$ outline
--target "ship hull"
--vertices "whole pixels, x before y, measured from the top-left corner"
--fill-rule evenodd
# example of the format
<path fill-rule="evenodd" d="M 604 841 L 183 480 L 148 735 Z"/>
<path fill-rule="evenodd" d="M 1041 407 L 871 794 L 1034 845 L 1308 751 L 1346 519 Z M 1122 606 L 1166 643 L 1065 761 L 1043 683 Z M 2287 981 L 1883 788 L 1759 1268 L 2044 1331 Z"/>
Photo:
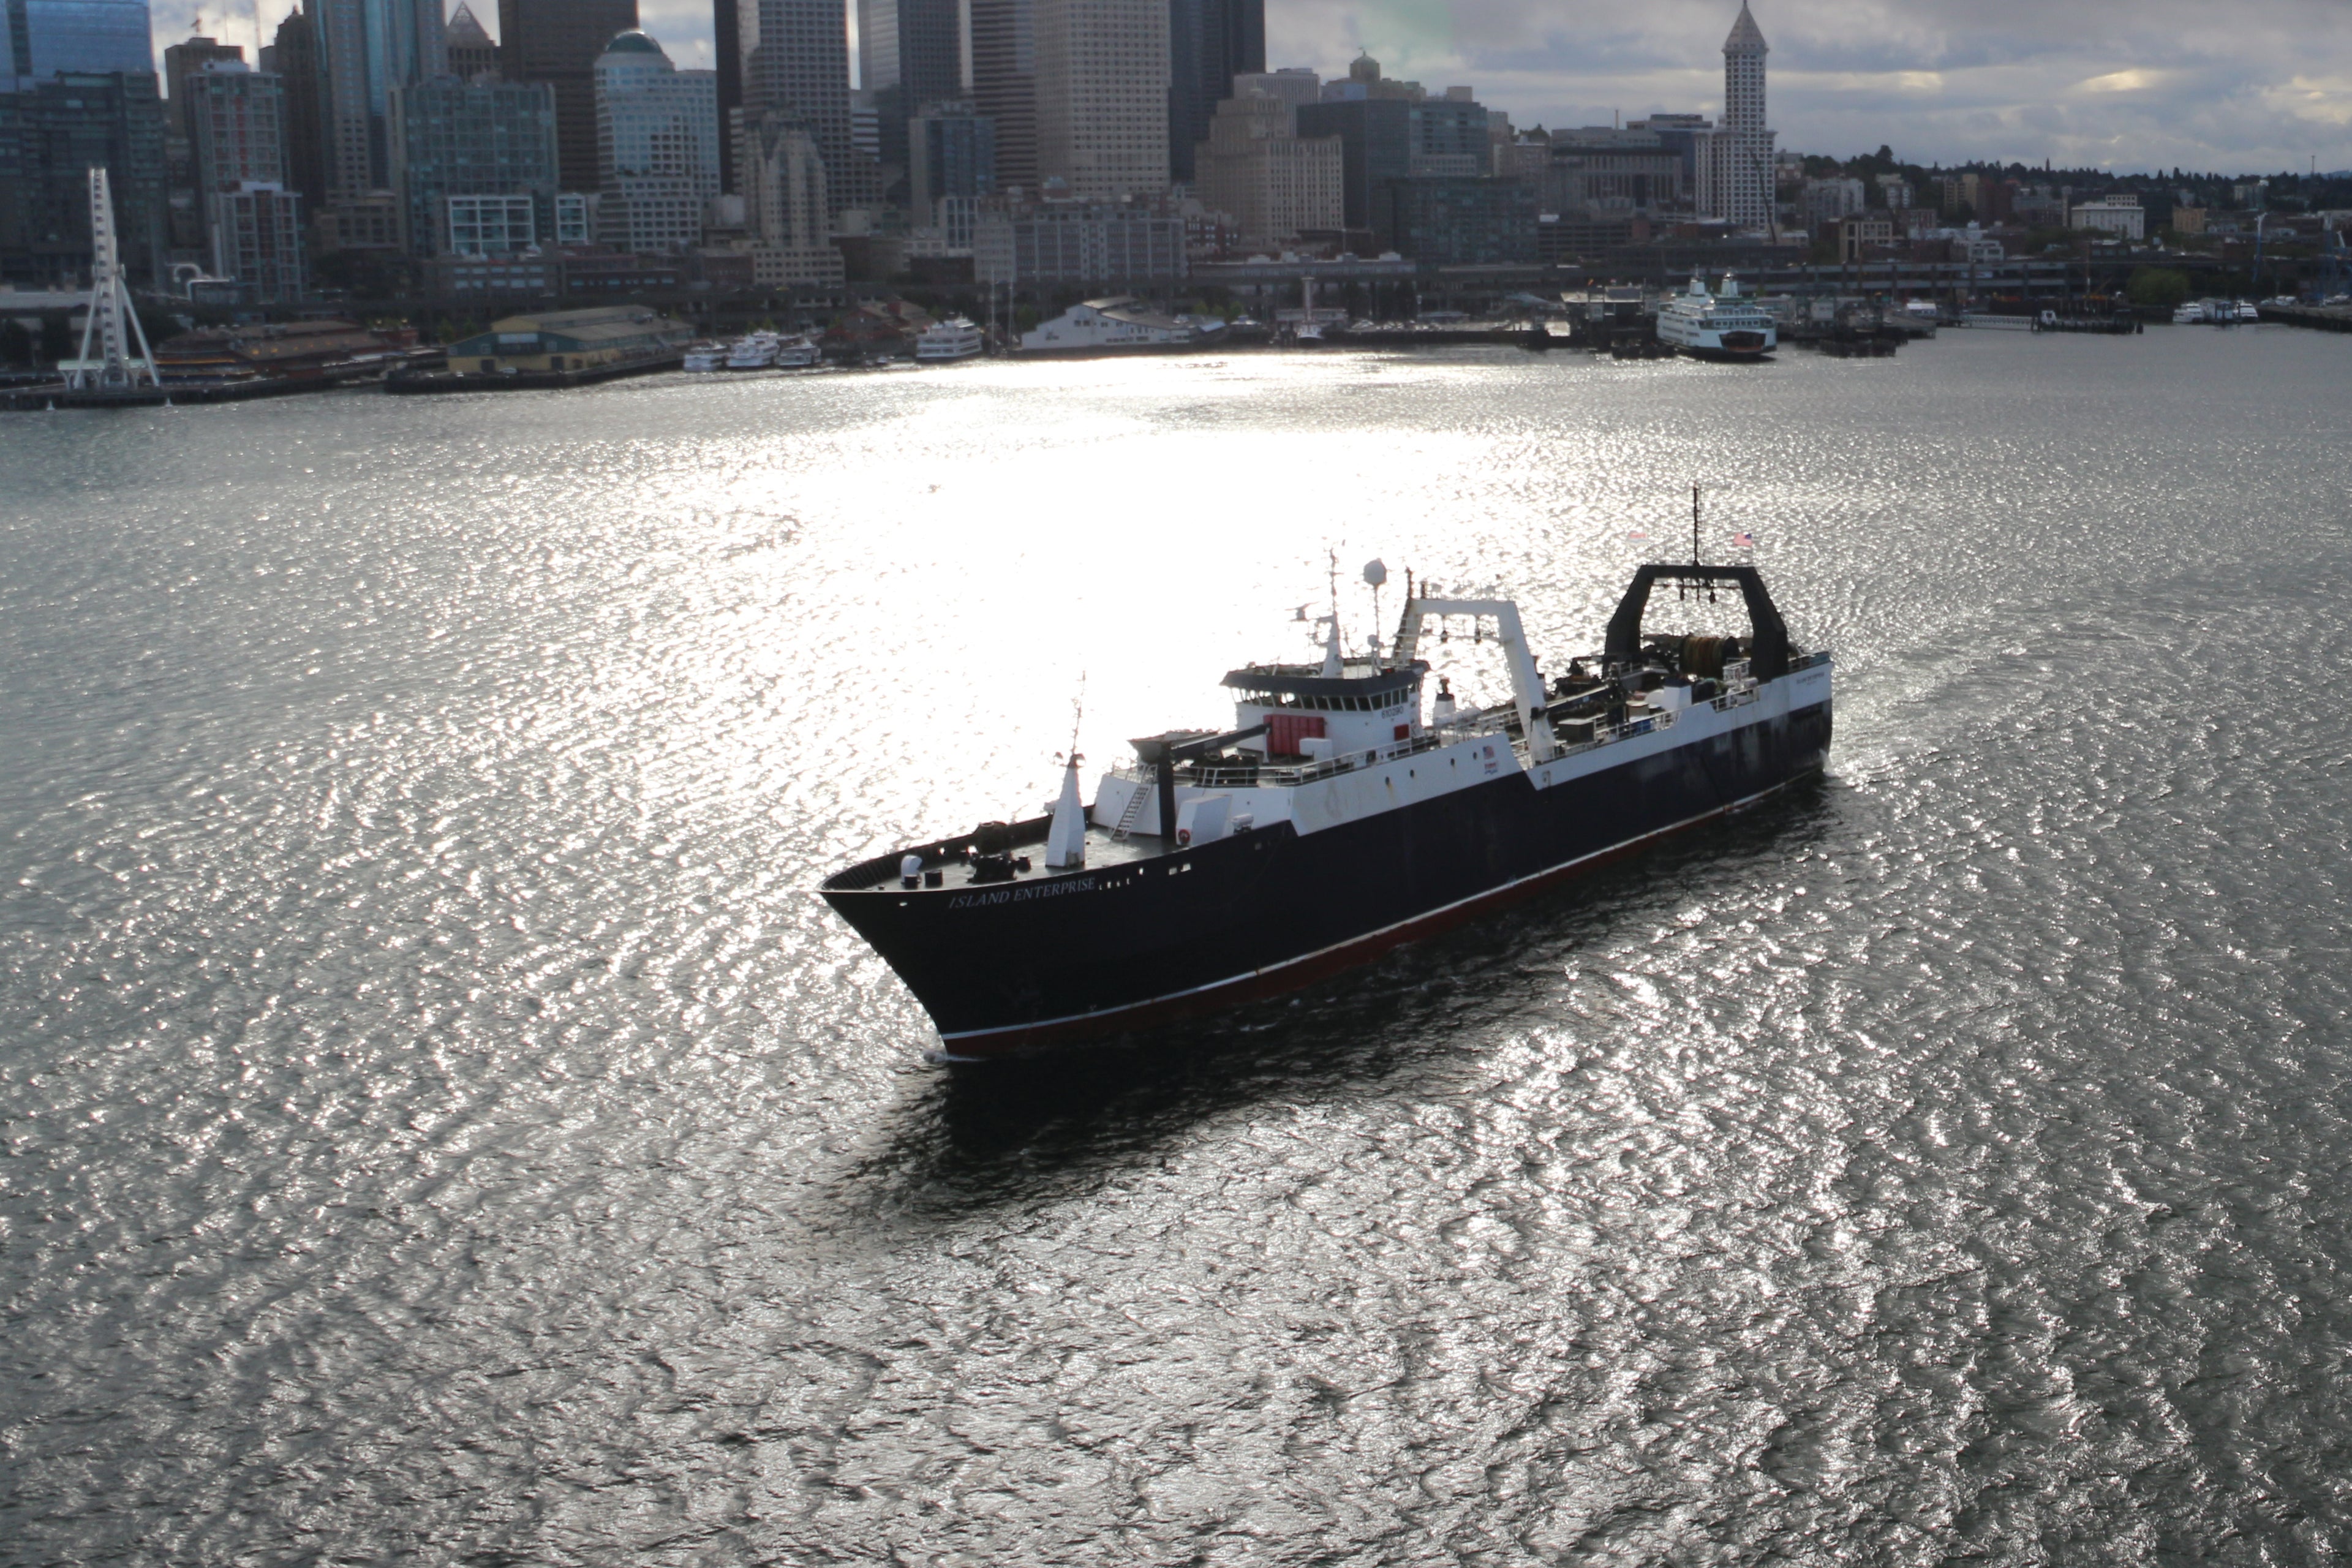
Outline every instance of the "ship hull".
<path fill-rule="evenodd" d="M 1517 770 L 1457 793 L 1304 835 L 1286 822 L 1165 856 L 1011 885 L 903 891 L 894 886 L 825 889 L 827 900 L 898 972 L 932 1016 L 950 1057 L 985 1059 L 1127 1033 L 1295 989 L 1496 909 L 1760 800 L 1823 767 L 1832 734 L 1827 700 L 1541 788 Z"/>

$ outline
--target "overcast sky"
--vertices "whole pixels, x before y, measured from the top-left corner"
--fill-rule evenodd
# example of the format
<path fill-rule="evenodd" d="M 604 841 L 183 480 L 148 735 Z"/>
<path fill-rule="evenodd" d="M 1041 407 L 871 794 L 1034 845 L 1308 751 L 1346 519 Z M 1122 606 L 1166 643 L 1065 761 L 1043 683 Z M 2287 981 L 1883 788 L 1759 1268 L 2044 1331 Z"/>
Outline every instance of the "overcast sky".
<path fill-rule="evenodd" d="M 1756 0 L 1755 16 L 1770 44 L 1769 102 L 1781 148 L 1845 156 L 1885 144 L 1918 163 L 1993 159 L 2138 170 L 2175 167 L 2236 172 L 2352 168 L 2352 0 Z M 1521 125 L 1606 123 L 1613 111 L 1718 110 L 1722 93 L 1720 45 L 1737 12 L 1737 0 L 1267 0 L 1269 64 L 1339 72 L 1361 47 L 1391 74 L 1434 88 L 1464 83 Z M 683 67 L 710 65 L 710 0 L 640 0 L 644 24 Z M 232 42 L 251 37 L 253 5 L 152 0 L 159 47 L 182 36 L 197 12 Z M 289 8 L 289 0 L 257 0 L 266 30 Z M 475 10 L 495 33 L 495 0 L 480 0 Z"/>

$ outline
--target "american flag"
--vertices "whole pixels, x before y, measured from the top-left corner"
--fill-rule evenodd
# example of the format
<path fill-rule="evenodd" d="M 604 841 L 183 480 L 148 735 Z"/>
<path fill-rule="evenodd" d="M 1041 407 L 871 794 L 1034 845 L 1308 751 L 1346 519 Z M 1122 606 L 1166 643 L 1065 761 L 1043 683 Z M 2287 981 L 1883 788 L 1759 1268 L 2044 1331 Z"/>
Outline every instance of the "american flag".
<path fill-rule="evenodd" d="M 1731 543 L 1736 548 L 1754 548 L 1755 542 L 1753 534 L 1746 531 L 1739 531 L 1732 536 Z"/>

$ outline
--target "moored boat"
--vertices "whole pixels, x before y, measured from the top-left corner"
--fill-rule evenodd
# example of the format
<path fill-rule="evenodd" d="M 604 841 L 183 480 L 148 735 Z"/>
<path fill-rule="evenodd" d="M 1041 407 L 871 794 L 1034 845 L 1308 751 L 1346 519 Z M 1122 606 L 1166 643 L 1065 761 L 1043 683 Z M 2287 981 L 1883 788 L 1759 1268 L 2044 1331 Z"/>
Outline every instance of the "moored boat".
<path fill-rule="evenodd" d="M 1695 358 L 1752 363 L 1772 353 L 1777 346 L 1777 322 L 1743 295 L 1736 279 L 1727 275 L 1719 290 L 1710 294 L 1702 277 L 1695 274 L 1686 291 L 1668 298 L 1660 307 L 1656 329 L 1658 340 Z"/>
<path fill-rule="evenodd" d="M 761 330 L 751 332 L 732 345 L 726 361 L 726 368 L 731 372 L 771 368 L 776 364 L 780 339 L 776 331 Z"/>
<path fill-rule="evenodd" d="M 985 350 L 985 338 L 982 329 L 966 318 L 959 316 L 937 322 L 921 331 L 916 338 L 915 358 L 921 363 L 952 362 L 979 355 Z"/>
<path fill-rule="evenodd" d="M 1229 730 L 1174 730 L 1134 742 L 1135 759 L 1101 773 L 1091 806 L 1081 805 L 1077 757 L 1066 763 L 1059 799 L 1049 815 L 892 851 L 841 871 L 822 885 L 829 904 L 891 964 L 935 1021 L 950 1060 L 977 1059 L 1111 1035 L 1292 989 L 1764 798 L 1823 767 L 1831 738 L 1831 656 L 1800 650 L 1752 565 L 1643 565 L 1610 621 L 1602 651 L 1547 682 L 1510 601 L 1454 599 L 1412 590 L 1388 654 L 1343 655 L 1335 616 L 1320 665 L 1250 665 L 1223 678 L 1235 704 Z M 1464 616 L 1493 625 L 1508 664 L 1511 699 L 1486 708 L 1459 708 L 1444 678 L 1424 710 L 1423 626 L 1432 618 Z M 1736 591 L 1750 621 L 1746 638 L 1645 631 L 1645 608 L 1658 585 Z"/>

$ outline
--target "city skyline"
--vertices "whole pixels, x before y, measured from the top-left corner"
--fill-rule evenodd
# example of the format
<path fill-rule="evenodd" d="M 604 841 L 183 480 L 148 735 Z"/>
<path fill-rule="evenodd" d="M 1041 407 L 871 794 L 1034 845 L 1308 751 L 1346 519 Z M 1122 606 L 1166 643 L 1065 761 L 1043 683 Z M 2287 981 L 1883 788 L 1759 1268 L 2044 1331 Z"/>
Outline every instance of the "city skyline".
<path fill-rule="evenodd" d="M 2328 0 L 2252 0 L 2222 9 L 2179 0 L 1764 0 L 1757 18 L 1773 42 L 1773 117 L 1782 149 L 1845 157 L 1887 143 L 1908 161 L 1947 163 L 1996 160 L 2132 171 L 2174 168 L 2249 173 L 2352 167 L 2352 20 Z M 1528 0 L 1394 1 L 1276 0 L 1266 14 L 1267 62 L 1339 73 L 1360 47 L 1380 58 L 1391 74 L 1437 86 L 1465 81 L 1521 125 L 1606 123 L 1612 114 L 1721 110 L 1720 37 L 1737 5 L 1719 0 L 1663 0 L 1633 13 L 1589 0 L 1538 6 Z M 685 69 L 714 65 L 709 0 L 645 0 L 642 22 Z M 152 0 L 156 50 L 203 28 L 251 48 L 254 6 L 212 0 Z M 265 38 L 292 0 L 257 0 Z"/>

